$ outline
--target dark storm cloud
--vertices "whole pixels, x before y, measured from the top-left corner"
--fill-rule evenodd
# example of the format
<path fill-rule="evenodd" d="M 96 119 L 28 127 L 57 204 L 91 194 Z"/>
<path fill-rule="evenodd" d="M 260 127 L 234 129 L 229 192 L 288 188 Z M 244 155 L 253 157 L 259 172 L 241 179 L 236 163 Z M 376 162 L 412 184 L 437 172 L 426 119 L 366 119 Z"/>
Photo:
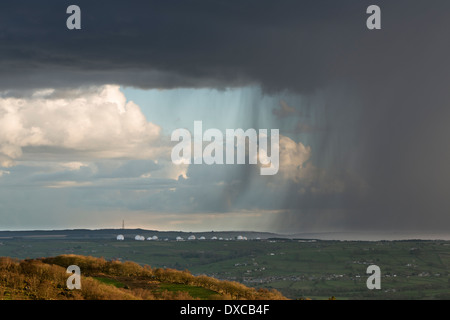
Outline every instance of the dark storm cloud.
<path fill-rule="evenodd" d="M 430 39 L 430 31 L 445 30 L 446 9 L 450 7 L 445 1 L 433 1 L 433 9 L 429 9 L 426 2 L 396 1 L 377 1 L 383 9 L 382 32 L 371 32 L 366 29 L 366 9 L 370 1 L 267 1 L 75 1 L 82 11 L 82 30 L 67 30 L 66 25 L 66 8 L 73 2 L 63 1 L 3 1 L 0 6 L 0 67 L 2 87 L 52 86 L 112 82 L 140 87 L 188 87 L 241 85 L 250 82 L 256 82 L 271 90 L 293 89 L 303 91 L 335 81 L 349 80 L 382 81 L 388 72 L 402 75 L 413 66 L 423 72 L 422 57 L 431 50 L 426 44 L 437 45 L 443 38 Z M 428 63 L 434 64 L 434 59 L 445 56 L 445 52 L 435 50 Z"/>
<path fill-rule="evenodd" d="M 448 37 L 450 1 L 397 1 L 191 1 L 1 1 L 0 6 L 0 89 L 20 90 L 40 87 L 73 86 L 112 83 L 143 88 L 202 87 L 222 87 L 259 83 L 267 92 L 288 90 L 309 95 L 324 87 L 326 106 L 315 126 L 299 122 L 298 132 L 319 132 L 312 158 L 340 172 L 351 171 L 367 183 L 370 194 L 359 198 L 356 191 L 337 197 L 299 196 L 294 187 L 284 193 L 283 206 L 293 212 L 286 223 L 293 224 L 292 219 L 312 219 L 314 210 L 339 208 L 339 224 L 352 229 L 362 227 L 449 230 L 450 191 L 450 151 L 448 147 L 450 106 L 450 41 Z M 71 4 L 80 5 L 82 13 L 82 31 L 66 30 L 66 7 Z M 376 3 L 382 8 L 382 30 L 370 31 L 366 28 L 366 7 Z M 258 107 L 252 106 L 257 120 Z M 318 127 L 327 130 L 309 130 Z"/>

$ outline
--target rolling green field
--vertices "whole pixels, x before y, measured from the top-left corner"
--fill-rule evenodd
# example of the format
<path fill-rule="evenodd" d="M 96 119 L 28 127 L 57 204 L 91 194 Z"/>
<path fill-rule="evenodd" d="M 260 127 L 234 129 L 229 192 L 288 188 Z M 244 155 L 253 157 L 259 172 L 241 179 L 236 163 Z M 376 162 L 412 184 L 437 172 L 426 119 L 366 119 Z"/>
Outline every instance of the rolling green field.
<path fill-rule="evenodd" d="M 121 241 L 101 239 L 97 240 L 39 239 L 12 239 L 0 240 L 0 255 L 19 258 L 33 258 L 55 256 L 62 254 L 75 254 L 131 261 L 156 267 L 163 267 L 189 271 L 196 275 L 203 274 L 225 280 L 234 280 L 252 287 L 275 288 L 291 299 L 307 297 L 314 299 L 326 299 L 334 295 L 337 299 L 450 299 L 449 271 L 450 267 L 450 241 L 389 241 L 371 242 L 349 241 L 308 241 L 286 240 L 234 241 L 139 241 L 129 240 Z M 368 290 L 366 284 L 367 277 L 366 269 L 371 263 L 381 267 L 381 290 Z"/>

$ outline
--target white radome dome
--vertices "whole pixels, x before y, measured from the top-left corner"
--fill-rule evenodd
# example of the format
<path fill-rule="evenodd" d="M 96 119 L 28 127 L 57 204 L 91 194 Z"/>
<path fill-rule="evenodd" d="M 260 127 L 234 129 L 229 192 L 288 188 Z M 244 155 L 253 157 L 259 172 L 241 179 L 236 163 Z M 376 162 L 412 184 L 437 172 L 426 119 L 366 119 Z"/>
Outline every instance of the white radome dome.
<path fill-rule="evenodd" d="M 124 236 L 120 234 L 121 235 L 118 235 L 116 239 L 121 241 L 124 240 Z"/>

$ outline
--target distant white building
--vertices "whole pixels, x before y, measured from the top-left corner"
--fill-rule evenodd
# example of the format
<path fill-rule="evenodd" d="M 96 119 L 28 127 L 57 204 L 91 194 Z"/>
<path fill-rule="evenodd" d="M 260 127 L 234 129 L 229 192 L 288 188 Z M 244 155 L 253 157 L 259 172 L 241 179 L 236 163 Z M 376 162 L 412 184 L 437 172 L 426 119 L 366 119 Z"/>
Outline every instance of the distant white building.
<path fill-rule="evenodd" d="M 124 236 L 120 234 L 121 235 L 118 235 L 116 239 L 120 241 L 123 241 L 124 240 Z"/>
<path fill-rule="evenodd" d="M 244 240 L 243 237 L 244 236 L 239 235 L 239 237 L 238 235 L 236 239 L 239 240 Z"/>
<path fill-rule="evenodd" d="M 176 241 L 183 241 L 184 239 L 182 237 L 178 236 L 176 237 Z"/>
<path fill-rule="evenodd" d="M 196 239 L 195 235 L 190 235 L 188 238 L 188 240 L 195 240 Z"/>
<path fill-rule="evenodd" d="M 217 240 L 217 238 L 218 237 L 214 236 L 210 239 L 213 240 Z"/>
<path fill-rule="evenodd" d="M 152 240 L 158 240 L 158 238 L 155 234 L 155 236 L 152 236 Z"/>
<path fill-rule="evenodd" d="M 201 240 L 205 240 L 207 239 L 203 236 L 202 236 L 198 239 Z"/>
<path fill-rule="evenodd" d="M 136 235 L 135 238 L 135 240 L 140 241 L 144 241 L 145 239 L 145 237 L 140 235 Z"/>
<path fill-rule="evenodd" d="M 150 241 L 152 240 L 152 237 L 147 237 L 147 240 Z"/>

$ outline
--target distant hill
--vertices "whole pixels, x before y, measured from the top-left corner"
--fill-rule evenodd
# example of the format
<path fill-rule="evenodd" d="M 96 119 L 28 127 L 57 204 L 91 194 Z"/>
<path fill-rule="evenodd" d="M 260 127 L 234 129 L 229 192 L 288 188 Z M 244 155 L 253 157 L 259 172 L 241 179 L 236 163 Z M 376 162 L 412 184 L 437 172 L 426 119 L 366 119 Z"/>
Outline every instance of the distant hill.
<path fill-rule="evenodd" d="M 418 239 L 425 240 L 450 240 L 450 236 L 446 235 L 428 234 L 377 233 L 347 232 L 300 233 L 292 234 L 280 234 L 267 232 L 247 231 L 215 231 L 195 232 L 173 231 L 163 231 L 142 229 L 138 228 L 134 229 L 116 229 L 76 229 L 52 230 L 0 231 L 0 241 L 3 239 L 31 239 L 35 238 L 42 239 L 105 239 L 114 239 L 120 234 L 124 235 L 125 240 L 134 240 L 136 235 L 147 237 L 157 236 L 159 240 L 175 240 L 178 236 L 186 240 L 189 236 L 194 235 L 197 239 L 204 236 L 207 241 L 213 237 L 227 239 L 235 239 L 239 236 L 245 237 L 249 240 L 260 239 L 271 239 L 320 240 L 356 241 L 407 240 L 414 240 Z"/>
<path fill-rule="evenodd" d="M 115 239 L 120 234 L 124 235 L 125 239 L 134 239 L 136 235 L 140 235 L 146 237 L 156 236 L 160 239 L 174 240 L 178 237 L 186 239 L 193 234 L 196 238 L 205 237 L 205 239 L 210 239 L 213 237 L 227 239 L 229 238 L 234 239 L 239 236 L 246 237 L 250 240 L 258 238 L 263 239 L 285 237 L 274 233 L 246 231 L 218 231 L 196 232 L 168 231 L 163 231 L 140 229 L 69 229 L 65 230 L 40 230 L 18 231 L 0 231 L 0 239 L 25 238 L 54 239 L 60 238 L 73 239 Z"/>
<path fill-rule="evenodd" d="M 101 258 L 76 255 L 61 255 L 61 256 L 37 259 L 19 260 L 6 257 L 0 257 L 0 299 L 16 300 L 20 299 L 33 300 L 135 300 L 189 300 L 193 299 L 212 300 L 223 299 L 230 300 L 238 300 L 242 299 L 251 300 L 287 300 L 282 294 L 275 290 L 249 288 L 242 284 L 230 281 L 223 281 L 205 276 L 194 276 L 187 271 L 181 271 L 172 269 L 152 268 L 148 266 L 141 266 L 133 262 L 107 261 Z M 69 276 L 66 272 L 66 268 L 71 265 L 78 265 L 81 270 L 81 289 L 71 290 L 67 288 L 66 282 Z"/>

